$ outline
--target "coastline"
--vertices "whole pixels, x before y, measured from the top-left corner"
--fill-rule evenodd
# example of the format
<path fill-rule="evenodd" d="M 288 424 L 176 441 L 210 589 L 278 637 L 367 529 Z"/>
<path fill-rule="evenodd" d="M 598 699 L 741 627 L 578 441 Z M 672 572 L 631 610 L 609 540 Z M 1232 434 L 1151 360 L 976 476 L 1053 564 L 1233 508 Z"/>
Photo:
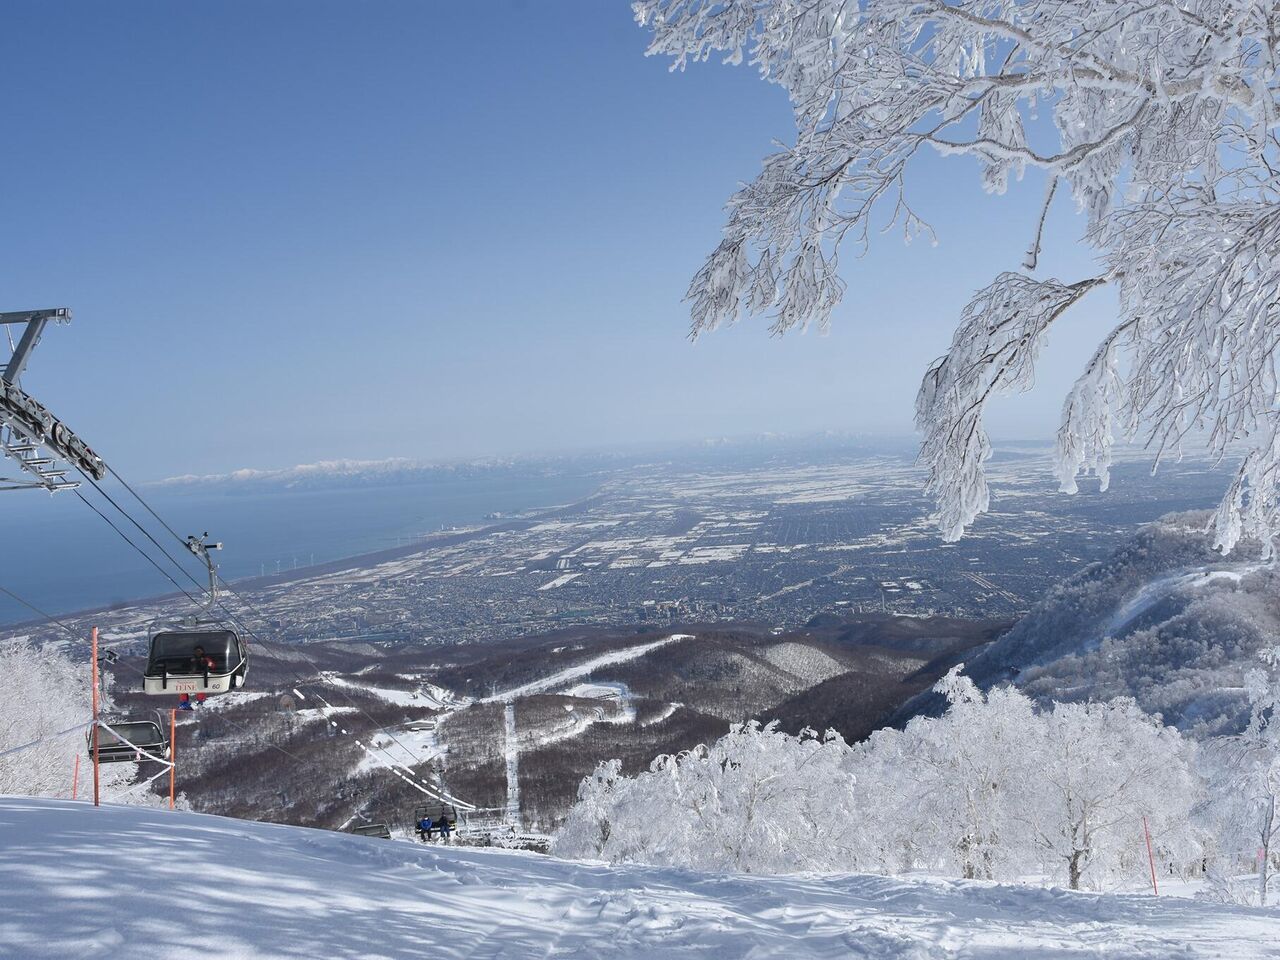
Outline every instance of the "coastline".
<path fill-rule="evenodd" d="M 602 484 L 590 494 L 578 500 L 529 511 L 513 518 L 487 524 L 478 524 L 451 530 L 434 532 L 407 544 L 375 551 L 356 554 L 274 574 L 225 581 L 232 594 L 241 589 L 259 590 L 340 572 L 370 568 L 386 562 L 407 557 L 431 548 L 454 545 L 498 533 L 526 529 L 544 521 L 578 514 L 603 498 L 607 484 Z M 0 636 L 32 628 L 48 626 L 52 622 L 82 620 L 97 614 L 182 599 L 185 594 L 175 591 L 134 598 L 128 601 L 103 604 L 48 616 L 33 617 L 0 625 Z"/>

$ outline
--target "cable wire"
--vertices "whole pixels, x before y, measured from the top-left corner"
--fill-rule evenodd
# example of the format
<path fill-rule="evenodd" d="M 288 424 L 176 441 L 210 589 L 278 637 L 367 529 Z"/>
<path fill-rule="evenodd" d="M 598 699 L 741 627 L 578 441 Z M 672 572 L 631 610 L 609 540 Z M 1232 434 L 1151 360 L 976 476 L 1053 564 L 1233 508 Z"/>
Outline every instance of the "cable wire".
<path fill-rule="evenodd" d="M 184 588 L 166 571 L 159 564 L 151 555 L 147 553 L 132 540 L 104 513 L 90 501 L 81 494 L 79 490 L 74 490 L 75 495 L 92 510 L 118 534 L 125 542 L 142 556 L 167 580 L 180 592 L 193 602 L 200 606 L 200 602 Z"/>

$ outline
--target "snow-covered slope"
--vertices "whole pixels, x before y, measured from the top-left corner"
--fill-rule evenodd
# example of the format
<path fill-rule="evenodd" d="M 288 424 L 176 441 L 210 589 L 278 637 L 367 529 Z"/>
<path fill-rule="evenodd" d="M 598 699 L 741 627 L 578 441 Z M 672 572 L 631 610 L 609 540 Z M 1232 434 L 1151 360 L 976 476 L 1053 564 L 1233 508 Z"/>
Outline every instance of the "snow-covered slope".
<path fill-rule="evenodd" d="M 577 678 L 588 676 L 606 667 L 634 660 L 668 644 L 693 639 L 689 634 L 673 634 L 658 640 L 625 647 L 596 656 L 559 671 L 482 699 L 479 703 L 506 702 L 544 692 L 550 692 L 567 685 Z"/>
<path fill-rule="evenodd" d="M 1204 530 L 1207 513 L 1172 515 L 1144 528 L 1108 559 L 1091 565 L 1053 589 L 1015 627 L 966 664 L 966 673 L 985 686 L 1010 679 L 1030 695 L 1045 700 L 1069 701 L 1133 696 L 1143 708 L 1195 735 L 1212 735 L 1237 731 L 1247 716 L 1242 686 L 1243 672 L 1257 665 L 1257 652 L 1280 636 L 1280 576 L 1274 564 L 1261 562 L 1257 543 L 1244 543 L 1229 557 L 1218 555 Z M 937 712 L 939 698 L 925 695 L 908 704 L 898 715 L 898 720 L 915 712 Z"/>
<path fill-rule="evenodd" d="M 783 642 L 766 648 L 761 652 L 765 659 L 811 685 L 817 684 L 846 672 L 848 667 L 816 647 L 794 642 Z"/>
<path fill-rule="evenodd" d="M 1273 958 L 1280 938 L 1280 911 L 1209 905 L 1185 899 L 1098 895 L 957 881 L 900 880 L 863 876 L 762 878 L 708 875 L 679 870 L 576 864 L 524 853 L 435 847 L 159 810 L 0 796 L 0 956 L 13 960 L 78 957 L 163 958 L 431 958 L 435 960 L 549 958 L 874 958 L 878 960 L 1069 958 Z"/>

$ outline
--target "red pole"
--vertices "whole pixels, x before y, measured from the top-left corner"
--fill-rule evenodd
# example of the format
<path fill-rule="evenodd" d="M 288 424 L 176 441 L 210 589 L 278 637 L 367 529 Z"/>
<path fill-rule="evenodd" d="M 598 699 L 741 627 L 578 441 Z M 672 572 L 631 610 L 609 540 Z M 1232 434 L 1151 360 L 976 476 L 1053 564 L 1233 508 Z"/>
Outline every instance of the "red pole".
<path fill-rule="evenodd" d="M 73 774 L 72 797 L 73 800 L 77 799 L 78 781 L 78 776 L 80 761 L 78 751 L 74 758 Z"/>
<path fill-rule="evenodd" d="M 94 806 L 100 806 L 99 750 L 99 729 L 98 725 L 99 711 L 99 701 L 98 690 L 99 686 L 98 667 L 98 646 L 99 630 L 96 626 L 92 628 L 91 640 L 92 672 L 92 737 L 93 751 L 92 755 L 93 763 Z"/>
<path fill-rule="evenodd" d="M 174 810 L 175 794 L 176 762 L 176 709 L 171 709 L 170 752 L 170 770 L 169 809 Z"/>
<path fill-rule="evenodd" d="M 1158 896 L 1158 888 L 1151 842 L 1147 819 L 1144 815 L 1142 819 L 1145 839 L 1148 852 L 1151 877 L 1154 894 Z"/>

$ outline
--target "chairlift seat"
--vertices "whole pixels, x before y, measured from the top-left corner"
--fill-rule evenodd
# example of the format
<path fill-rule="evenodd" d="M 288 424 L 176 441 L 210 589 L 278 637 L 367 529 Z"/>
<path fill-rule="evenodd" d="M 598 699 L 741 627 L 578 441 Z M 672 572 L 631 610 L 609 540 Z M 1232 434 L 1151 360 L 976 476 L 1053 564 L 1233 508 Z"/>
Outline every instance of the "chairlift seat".
<path fill-rule="evenodd" d="M 388 839 L 392 837 L 389 827 L 386 823 L 369 823 L 354 826 L 351 832 L 357 835 Z"/>
<path fill-rule="evenodd" d="M 415 828 L 425 819 L 429 819 L 433 825 L 437 826 L 443 821 L 451 828 L 456 827 L 457 819 L 457 813 L 455 808 L 452 804 L 442 803 L 434 803 L 415 808 L 414 821 Z"/>
<path fill-rule="evenodd" d="M 169 742 L 160 723 L 150 720 L 110 722 L 109 727 L 100 726 L 91 727 L 87 734 L 86 741 L 89 757 L 93 755 L 95 732 L 97 736 L 98 758 L 99 763 L 146 761 L 150 758 L 141 754 L 139 749 L 153 756 L 168 759 L 170 755 Z"/>
<path fill-rule="evenodd" d="M 161 630 L 151 637 L 148 662 L 144 678 L 144 694 L 165 695 L 188 693 L 218 694 L 241 688 L 247 673 L 247 652 L 237 632 L 218 625 L 199 625 Z M 196 665 L 195 653 L 199 646 L 212 664 Z"/>

